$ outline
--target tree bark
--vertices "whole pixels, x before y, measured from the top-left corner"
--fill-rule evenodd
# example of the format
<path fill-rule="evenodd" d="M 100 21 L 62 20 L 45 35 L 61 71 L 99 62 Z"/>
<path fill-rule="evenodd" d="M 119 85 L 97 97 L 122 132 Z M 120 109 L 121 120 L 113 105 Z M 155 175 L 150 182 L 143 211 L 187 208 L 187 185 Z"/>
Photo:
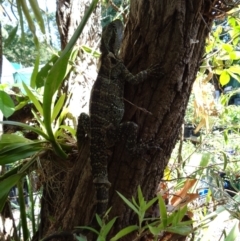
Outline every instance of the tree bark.
<path fill-rule="evenodd" d="M 136 224 L 136 218 L 134 214 L 122 201 L 116 193 L 117 190 L 128 199 L 136 195 L 137 185 L 141 186 L 145 198 L 150 199 L 155 196 L 157 187 L 179 135 L 192 86 L 202 58 L 206 38 L 210 30 L 212 20 L 209 16 L 211 6 L 209 0 L 194 1 L 184 0 L 177 1 L 173 0 L 136 0 L 131 2 L 129 20 L 126 26 L 124 39 L 122 47 L 122 56 L 131 73 L 136 73 L 158 63 L 162 66 L 163 75 L 156 76 L 137 86 L 126 84 L 125 93 L 126 104 L 124 121 L 132 120 L 139 125 L 139 140 L 146 142 L 150 141 L 161 148 L 150 150 L 145 158 L 132 157 L 125 149 L 124 141 L 115 145 L 109 165 L 109 179 L 112 184 L 110 191 L 109 207 L 113 206 L 108 219 L 118 216 L 117 222 L 114 226 L 110 236 L 126 226 Z M 89 143 L 87 139 L 79 148 L 79 157 L 77 158 L 73 151 L 69 158 L 69 168 L 55 176 L 54 184 L 58 183 L 57 188 L 49 186 L 49 182 L 45 184 L 42 208 L 42 227 L 40 237 L 43 237 L 58 230 L 71 230 L 76 226 L 89 224 L 94 214 L 95 206 L 95 191 L 92 182 L 91 169 L 89 159 Z M 47 175 L 52 175 L 57 171 L 48 167 L 44 169 Z M 66 43 L 68 34 L 64 33 L 62 43 Z M 133 240 L 132 235 L 120 240 Z M 142 111 L 138 107 L 144 108 L 148 111 Z M 64 22 L 66 30 L 68 25 Z M 128 101 L 135 103 L 129 105 Z M 52 216 L 54 221 L 49 221 Z"/>

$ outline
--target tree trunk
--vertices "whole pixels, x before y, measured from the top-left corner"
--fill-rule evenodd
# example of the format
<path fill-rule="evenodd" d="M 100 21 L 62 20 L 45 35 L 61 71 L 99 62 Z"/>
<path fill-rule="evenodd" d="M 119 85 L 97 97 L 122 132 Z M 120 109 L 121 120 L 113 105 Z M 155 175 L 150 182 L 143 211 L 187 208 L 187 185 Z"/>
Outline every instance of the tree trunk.
<path fill-rule="evenodd" d="M 132 73 L 136 73 L 158 62 L 162 67 L 163 75 L 156 76 L 137 86 L 126 84 L 125 93 L 126 104 L 124 121 L 129 120 L 133 121 L 139 125 L 139 138 L 144 142 L 150 141 L 161 148 L 150 151 L 144 159 L 130 156 L 125 149 L 124 142 L 117 143 L 113 149 L 113 154 L 109 163 L 109 179 L 111 183 L 109 204 L 112 208 L 109 219 L 115 216 L 119 216 L 111 234 L 112 235 L 127 225 L 137 223 L 134 214 L 121 200 L 115 191 L 118 191 L 128 199 L 136 195 L 137 185 L 141 186 L 145 199 L 151 199 L 156 193 L 156 189 L 178 138 L 192 86 L 202 58 L 205 40 L 210 29 L 212 20 L 208 18 L 211 6 L 209 0 L 196 1 L 182 0 L 177 1 L 173 0 L 136 0 L 131 2 L 129 20 L 126 27 L 122 50 L 122 56 L 126 65 Z M 42 206 L 41 232 L 39 236 L 43 237 L 59 230 L 72 230 L 76 226 L 89 224 L 94 214 L 95 206 L 95 192 L 91 174 L 91 169 L 89 159 L 89 142 L 86 140 L 79 149 L 79 157 L 77 158 L 73 151 L 69 158 L 69 164 L 70 168 L 56 175 L 56 170 L 50 167 L 45 168 L 46 175 L 54 176 L 55 180 L 45 184 Z M 68 34 L 64 32 L 62 44 L 66 44 Z M 120 240 L 133 240 L 132 236 Z M 144 108 L 148 111 L 143 111 L 137 107 Z M 64 22 L 65 29 L 69 26 Z M 62 22 L 67 20 L 63 17 Z M 79 115 L 81 111 L 79 107 Z"/>

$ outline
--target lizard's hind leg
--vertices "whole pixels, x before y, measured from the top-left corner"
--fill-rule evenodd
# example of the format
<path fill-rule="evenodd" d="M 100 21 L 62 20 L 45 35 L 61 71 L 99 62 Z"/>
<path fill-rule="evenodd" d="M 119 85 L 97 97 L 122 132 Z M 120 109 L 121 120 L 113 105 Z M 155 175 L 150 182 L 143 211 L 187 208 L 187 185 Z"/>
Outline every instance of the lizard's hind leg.
<path fill-rule="evenodd" d="M 126 147 L 128 151 L 131 155 L 135 155 L 140 156 L 144 154 L 146 154 L 147 151 L 151 149 L 160 149 L 158 145 L 156 145 L 151 141 L 145 142 L 139 141 L 141 142 L 137 142 L 138 126 L 136 123 L 130 121 L 128 122 L 124 122 L 119 125 L 118 128 L 117 128 L 113 126 L 115 125 L 111 124 L 107 127 L 106 134 L 106 143 L 109 147 L 110 146 L 114 145 L 116 141 L 117 142 L 121 140 L 126 140 Z"/>

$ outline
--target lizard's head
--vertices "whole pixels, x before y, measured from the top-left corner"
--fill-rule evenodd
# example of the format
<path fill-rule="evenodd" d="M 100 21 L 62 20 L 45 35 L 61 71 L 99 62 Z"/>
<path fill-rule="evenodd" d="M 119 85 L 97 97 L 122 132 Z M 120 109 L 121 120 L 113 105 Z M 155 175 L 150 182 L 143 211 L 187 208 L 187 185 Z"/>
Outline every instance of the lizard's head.
<path fill-rule="evenodd" d="M 117 19 L 110 23 L 106 26 L 103 29 L 101 43 L 100 49 L 102 53 L 103 54 L 107 54 L 111 51 L 114 55 L 118 55 L 119 50 L 122 42 L 123 34 L 123 25 L 121 21 L 122 20 Z"/>

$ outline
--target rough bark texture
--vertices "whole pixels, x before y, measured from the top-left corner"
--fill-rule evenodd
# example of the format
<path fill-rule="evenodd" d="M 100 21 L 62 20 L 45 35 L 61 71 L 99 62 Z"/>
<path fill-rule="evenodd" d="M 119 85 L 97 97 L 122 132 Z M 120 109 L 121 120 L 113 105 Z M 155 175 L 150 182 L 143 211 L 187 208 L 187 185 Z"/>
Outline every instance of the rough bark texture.
<path fill-rule="evenodd" d="M 126 108 L 124 120 L 130 120 L 136 122 L 139 126 L 139 139 L 146 141 L 152 140 L 161 147 L 161 151 L 153 151 L 144 159 L 131 157 L 125 149 L 124 142 L 118 143 L 114 148 L 112 157 L 109 163 L 109 179 L 112 184 L 110 191 L 110 201 L 109 206 L 113 207 L 109 217 L 118 216 L 117 222 L 111 235 L 127 225 L 137 223 L 133 212 L 126 207 L 115 192 L 118 191 L 128 198 L 135 196 L 138 184 L 142 189 L 145 197 L 149 199 L 154 196 L 159 182 L 178 137 L 193 82 L 201 61 L 205 40 L 210 29 L 211 21 L 204 14 L 209 12 L 210 4 L 208 0 L 197 1 L 183 0 L 133 0 L 131 4 L 129 19 L 126 27 L 124 41 L 122 49 L 122 55 L 125 63 L 134 74 L 154 64 L 161 63 L 164 76 L 150 79 L 139 86 L 126 85 L 125 92 L 125 98 L 135 104 L 131 105 L 126 102 Z M 45 189 L 43 198 L 42 227 L 41 237 L 59 230 L 72 230 L 75 226 L 89 224 L 94 213 L 95 190 L 92 181 L 91 170 L 89 162 L 89 144 L 87 140 L 79 149 L 79 158 L 74 157 L 69 159 L 72 167 L 54 177 L 62 181 L 56 189 Z M 136 106 L 146 109 L 151 114 L 139 110 Z M 132 236 L 120 240 L 133 240 Z M 66 28 L 69 24 L 63 23 Z"/>

